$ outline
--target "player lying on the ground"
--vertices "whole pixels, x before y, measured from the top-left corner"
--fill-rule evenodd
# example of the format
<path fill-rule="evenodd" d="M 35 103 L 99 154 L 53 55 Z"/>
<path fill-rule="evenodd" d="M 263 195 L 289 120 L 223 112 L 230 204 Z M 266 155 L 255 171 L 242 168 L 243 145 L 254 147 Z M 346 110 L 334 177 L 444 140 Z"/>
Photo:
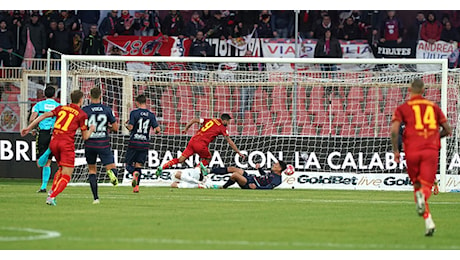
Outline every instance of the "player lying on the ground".
<path fill-rule="evenodd" d="M 197 166 L 197 167 L 189 169 L 184 169 L 175 171 L 174 175 L 172 176 L 173 182 L 171 185 L 172 188 L 206 188 L 208 187 L 204 184 L 205 180 L 205 175 L 204 177 L 199 166 Z"/>
<path fill-rule="evenodd" d="M 245 170 L 235 167 L 224 167 L 212 168 L 211 173 L 217 174 L 221 174 L 232 173 L 230 178 L 223 186 L 219 187 L 225 189 L 237 182 L 241 189 L 273 189 L 281 184 L 282 180 L 281 175 L 283 171 L 287 168 L 287 163 L 280 161 L 274 164 L 269 173 L 260 168 L 258 163 L 255 168 L 259 170 L 260 176 L 253 174 L 248 174 Z"/>

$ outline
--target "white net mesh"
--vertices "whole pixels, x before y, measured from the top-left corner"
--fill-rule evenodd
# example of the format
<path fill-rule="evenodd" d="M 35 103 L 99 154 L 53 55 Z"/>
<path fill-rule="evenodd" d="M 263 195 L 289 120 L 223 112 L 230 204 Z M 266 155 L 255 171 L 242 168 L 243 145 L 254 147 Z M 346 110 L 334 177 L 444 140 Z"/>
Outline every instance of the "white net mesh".
<path fill-rule="evenodd" d="M 88 94 L 91 87 L 98 86 L 103 90 L 103 102 L 112 107 L 121 123 L 126 121 L 138 94 L 146 94 L 148 102 L 148 108 L 157 115 L 162 131 L 161 135 L 154 135 L 145 168 L 154 171 L 156 167 L 179 155 L 186 146 L 189 139 L 199 128 L 195 124 L 185 135 L 180 132 L 192 118 L 199 117 L 203 118 L 218 117 L 224 112 L 234 117 L 227 130 L 238 147 L 248 155 L 246 160 L 241 162 L 223 138 L 217 138 L 209 147 L 213 157 L 209 167 L 217 165 L 234 165 L 244 168 L 254 167 L 257 162 L 268 168 L 275 159 L 282 159 L 295 166 L 297 170 L 321 172 L 343 172 L 360 174 L 375 173 L 405 173 L 404 166 L 393 163 L 389 136 L 391 116 L 397 105 L 408 99 L 407 88 L 414 78 L 423 78 L 426 86 L 426 97 L 441 104 L 441 70 L 436 68 L 434 72 L 416 72 L 416 64 L 407 65 L 379 66 L 372 64 L 358 64 L 366 70 L 346 70 L 346 65 L 336 71 L 323 71 L 319 64 L 302 65 L 255 62 L 251 59 L 251 64 L 224 62 L 216 63 L 154 62 L 155 56 L 151 62 L 140 62 L 124 61 L 110 62 L 68 61 L 68 91 L 78 87 Z M 457 72 L 449 72 L 447 94 L 447 116 L 454 129 L 454 135 L 447 140 L 448 163 L 457 152 L 458 78 Z M 120 174 L 124 171 L 123 161 L 128 134 L 124 129 L 118 134 L 112 134 L 112 142 Z M 75 170 L 73 182 L 86 182 L 87 166 L 82 163 Z M 176 168 L 193 167 L 199 158 L 195 157 L 181 164 Z M 457 174 L 457 167 L 450 169 L 447 164 L 447 174 Z M 98 179 L 108 182 L 104 172 Z M 77 151 L 82 151 L 81 142 L 77 142 Z M 151 178 L 156 177 L 146 171 Z"/>

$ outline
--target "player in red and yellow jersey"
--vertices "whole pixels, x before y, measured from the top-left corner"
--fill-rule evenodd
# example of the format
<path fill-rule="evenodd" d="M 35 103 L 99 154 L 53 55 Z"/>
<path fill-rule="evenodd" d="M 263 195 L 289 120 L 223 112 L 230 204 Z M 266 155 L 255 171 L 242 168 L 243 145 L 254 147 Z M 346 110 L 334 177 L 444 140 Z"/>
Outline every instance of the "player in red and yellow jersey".
<path fill-rule="evenodd" d="M 75 153 L 75 135 L 77 130 L 80 129 L 84 140 L 87 140 L 95 130 L 95 126 L 91 126 L 89 131 L 86 124 L 88 116 L 81 108 L 83 101 L 83 92 L 79 90 L 76 90 L 71 93 L 71 104 L 64 106 L 60 106 L 51 111 L 45 113 L 30 123 L 28 127 L 21 130 L 21 135 L 24 136 L 28 134 L 39 122 L 49 117 L 56 117 L 51 141 L 49 147 L 59 166 L 59 170 L 56 172 L 51 193 L 50 194 L 46 201 L 47 204 L 55 206 L 56 204 L 56 196 L 62 192 L 66 187 L 71 178 L 74 169 Z"/>
<path fill-rule="evenodd" d="M 426 227 L 425 236 L 432 236 L 435 230 L 435 225 L 432 219 L 428 204 L 428 200 L 431 195 L 431 191 L 435 180 L 439 161 L 440 138 L 450 135 L 452 131 L 446 117 L 437 104 L 422 97 L 425 88 L 423 80 L 415 79 L 412 83 L 409 89 L 411 99 L 396 108 L 392 118 L 391 131 L 391 138 L 393 150 L 396 162 L 400 163 L 400 152 L 398 146 L 398 134 L 401 123 L 405 123 L 405 129 L 403 135 L 403 142 L 407 167 L 407 172 L 412 182 L 414 190 L 414 197 L 418 214 L 424 218 Z M 442 130 L 440 132 L 440 126 L 442 126 Z"/>
<path fill-rule="evenodd" d="M 184 150 L 179 158 L 174 158 L 162 166 L 157 168 L 156 175 L 160 175 L 162 171 L 176 164 L 184 162 L 186 159 L 194 154 L 198 154 L 201 159 L 200 167 L 203 174 L 206 175 L 207 171 L 205 167 L 209 164 L 211 157 L 208 146 L 217 136 L 222 135 L 226 140 L 234 151 L 244 158 L 244 155 L 239 150 L 235 144 L 231 139 L 226 128 L 229 123 L 231 118 L 229 114 L 223 113 L 220 118 L 204 119 L 193 118 L 187 125 L 183 131 L 184 135 L 192 125 L 196 123 L 201 123 L 201 127 L 190 140 L 185 150 Z"/>

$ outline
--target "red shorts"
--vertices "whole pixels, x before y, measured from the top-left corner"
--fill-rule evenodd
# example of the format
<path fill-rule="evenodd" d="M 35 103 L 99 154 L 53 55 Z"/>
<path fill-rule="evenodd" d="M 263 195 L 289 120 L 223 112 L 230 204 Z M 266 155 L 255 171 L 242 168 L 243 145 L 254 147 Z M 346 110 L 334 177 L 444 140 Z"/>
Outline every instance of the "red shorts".
<path fill-rule="evenodd" d="M 50 143 L 49 147 L 59 166 L 63 166 L 67 167 L 74 168 L 75 156 L 75 146 L 73 143 L 71 144 L 63 142 L 52 140 Z"/>
<path fill-rule="evenodd" d="M 435 180 L 438 168 L 439 156 L 439 151 L 434 149 L 428 149 L 426 150 L 422 150 L 416 151 L 406 152 L 405 157 L 407 165 L 407 171 L 410 178 L 413 183 L 418 180 L 423 184 L 432 186 Z"/>
<path fill-rule="evenodd" d="M 208 144 L 204 142 L 196 142 L 192 140 L 191 140 L 184 151 L 182 153 L 182 157 L 183 155 L 186 159 L 196 153 L 197 154 L 201 157 L 199 158 L 211 158 L 211 155 L 208 148 Z"/>

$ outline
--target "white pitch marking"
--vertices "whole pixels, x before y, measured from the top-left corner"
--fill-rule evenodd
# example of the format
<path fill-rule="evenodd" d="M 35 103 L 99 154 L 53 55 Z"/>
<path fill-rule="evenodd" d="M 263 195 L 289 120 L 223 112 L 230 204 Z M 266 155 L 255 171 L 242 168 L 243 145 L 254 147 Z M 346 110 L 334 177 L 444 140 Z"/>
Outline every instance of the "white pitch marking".
<path fill-rule="evenodd" d="M 49 239 L 59 237 L 62 235 L 59 232 L 55 231 L 43 230 L 27 228 L 2 227 L 0 227 L 0 229 L 7 230 L 18 231 L 22 231 L 32 233 L 38 233 L 38 235 L 24 236 L 0 236 L 0 241 L 19 241 L 30 240 Z"/>
<path fill-rule="evenodd" d="M 426 245 L 393 245 L 389 246 L 384 244 L 356 244 L 320 242 L 285 242 L 265 241 L 223 240 L 195 240 L 173 239 L 138 238 L 128 239 L 130 238 L 113 238 L 109 239 L 105 238 L 97 238 L 93 237 L 89 238 L 70 237 L 66 237 L 62 239 L 66 239 L 72 241 L 96 241 L 132 243 L 166 244 L 173 244 L 180 245 L 184 244 L 197 245 L 223 245 L 246 246 L 254 246 L 269 247 L 273 248 L 278 247 L 283 247 L 312 248 L 347 248 L 354 249 L 352 248 L 371 249 L 386 249 L 390 247 L 393 249 L 405 249 L 409 248 L 418 249 L 427 249 Z M 460 249 L 460 246 L 456 245 L 446 245 L 443 249 L 454 250 Z"/>

